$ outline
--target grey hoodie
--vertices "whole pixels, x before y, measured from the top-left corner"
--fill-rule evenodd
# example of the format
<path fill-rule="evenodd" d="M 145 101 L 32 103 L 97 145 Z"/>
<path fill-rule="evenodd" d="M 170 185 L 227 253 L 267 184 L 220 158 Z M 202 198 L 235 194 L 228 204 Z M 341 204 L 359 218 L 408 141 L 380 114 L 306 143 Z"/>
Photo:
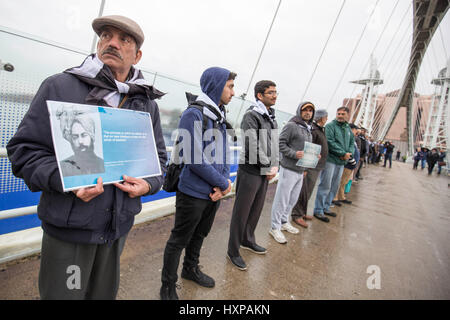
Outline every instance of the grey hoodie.
<path fill-rule="evenodd" d="M 279 148 L 281 155 L 280 165 L 286 168 L 297 172 L 301 172 L 305 170 L 305 168 L 296 165 L 298 160 L 296 157 L 296 152 L 304 150 L 305 141 L 312 142 L 311 127 L 314 116 L 315 108 L 313 104 L 309 102 L 304 102 L 299 105 L 296 112 L 296 116 L 291 119 L 283 128 L 279 140 Z M 310 121 L 306 122 L 301 118 L 301 108 L 307 104 L 310 104 L 314 110 L 313 115 Z"/>

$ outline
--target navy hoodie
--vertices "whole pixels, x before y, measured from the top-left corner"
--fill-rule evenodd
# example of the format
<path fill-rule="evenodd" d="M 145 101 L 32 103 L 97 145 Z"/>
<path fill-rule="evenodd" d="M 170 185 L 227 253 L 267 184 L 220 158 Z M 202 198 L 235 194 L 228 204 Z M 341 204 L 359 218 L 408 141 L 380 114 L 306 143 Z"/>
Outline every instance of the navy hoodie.
<path fill-rule="evenodd" d="M 180 180 L 178 186 L 178 190 L 193 197 L 203 199 L 210 199 L 209 194 L 213 192 L 213 187 L 218 187 L 222 190 L 228 189 L 228 182 L 230 171 L 230 166 L 226 160 L 229 153 L 229 145 L 227 141 L 226 128 L 225 123 L 218 122 L 216 117 L 204 107 L 203 113 L 199 110 L 195 108 L 187 108 L 182 114 L 179 125 L 179 129 L 183 129 L 189 131 L 191 139 L 190 144 L 191 155 L 189 160 L 189 155 L 182 153 L 185 165 L 180 176 Z M 201 77 L 200 82 L 202 92 L 197 99 L 197 100 L 207 104 L 220 112 L 225 116 L 225 109 L 218 107 L 222 93 L 231 71 L 221 68 L 213 67 L 204 71 Z M 212 138 L 200 138 L 199 133 L 199 129 L 201 128 L 204 115 L 208 117 L 205 132 L 210 129 L 216 128 L 220 131 L 223 144 L 218 143 Z M 200 159 L 198 154 L 200 150 L 202 151 L 201 163 L 196 163 Z M 217 144 L 214 147 L 209 145 L 213 143 Z M 212 159 L 208 159 L 204 156 L 211 156 Z M 183 136 L 180 140 L 183 146 Z M 197 130 L 197 134 L 193 133 Z"/>

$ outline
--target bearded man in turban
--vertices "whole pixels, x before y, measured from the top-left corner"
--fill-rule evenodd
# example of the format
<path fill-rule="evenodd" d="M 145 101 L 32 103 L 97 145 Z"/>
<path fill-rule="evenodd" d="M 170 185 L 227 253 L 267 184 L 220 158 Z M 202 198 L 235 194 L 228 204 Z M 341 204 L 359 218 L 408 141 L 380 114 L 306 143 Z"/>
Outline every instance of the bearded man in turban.
<path fill-rule="evenodd" d="M 95 124 L 92 118 L 85 114 L 74 116 L 70 129 L 70 133 L 67 137 L 71 145 L 74 155 L 60 162 L 61 166 L 62 174 L 64 177 L 77 175 L 96 174 L 105 172 L 103 159 L 99 157 L 94 153 L 95 131 Z"/>

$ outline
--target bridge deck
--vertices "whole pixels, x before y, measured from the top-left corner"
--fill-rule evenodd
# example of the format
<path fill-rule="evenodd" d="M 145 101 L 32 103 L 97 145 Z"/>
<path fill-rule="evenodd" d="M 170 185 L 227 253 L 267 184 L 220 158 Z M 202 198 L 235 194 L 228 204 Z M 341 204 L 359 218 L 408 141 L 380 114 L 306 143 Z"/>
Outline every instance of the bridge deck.
<path fill-rule="evenodd" d="M 242 255 L 249 267 L 245 272 L 236 270 L 226 258 L 226 251 L 233 198 L 223 201 L 210 234 L 204 244 L 200 262 L 205 272 L 216 279 L 216 287 L 212 289 L 201 288 L 189 281 L 178 279 L 182 289 L 177 291 L 181 299 L 450 299 L 450 200 L 447 176 L 427 176 L 425 171 L 412 171 L 410 165 L 394 162 L 392 170 L 372 165 L 363 170 L 364 180 L 353 186 L 349 197 L 354 203 L 334 210 L 339 215 L 327 224 L 314 219 L 308 229 L 301 229 L 298 235 L 287 234 L 288 243 L 284 245 L 277 244 L 268 233 L 270 222 L 270 210 L 276 184 L 269 186 L 266 203 L 257 230 L 258 243 L 268 249 L 267 255 L 259 256 L 243 250 Z M 158 299 L 164 247 L 173 224 L 173 216 L 134 227 L 130 233 L 121 260 L 121 284 L 117 299 Z M 39 266 L 39 256 L 17 263 L 11 263 L 0 266 L 0 299 L 39 299 L 37 281 Z M 381 269 L 381 289 L 368 289 L 367 280 L 370 275 L 366 270 L 373 264 Z"/>

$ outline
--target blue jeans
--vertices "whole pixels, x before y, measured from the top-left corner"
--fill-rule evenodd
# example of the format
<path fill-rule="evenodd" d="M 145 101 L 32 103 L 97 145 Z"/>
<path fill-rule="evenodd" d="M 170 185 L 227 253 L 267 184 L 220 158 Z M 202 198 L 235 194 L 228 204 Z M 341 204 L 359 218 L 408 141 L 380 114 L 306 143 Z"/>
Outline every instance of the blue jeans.
<path fill-rule="evenodd" d="M 386 153 L 385 156 L 384 163 L 384 167 L 386 167 L 387 161 L 388 159 L 389 161 L 389 167 L 392 167 L 392 153 Z"/>
<path fill-rule="evenodd" d="M 340 165 L 334 164 L 330 162 L 326 162 L 325 168 L 322 171 L 320 175 L 320 181 L 315 202 L 314 214 L 323 215 L 324 212 L 329 212 L 331 203 L 335 196 L 337 192 L 339 187 L 342 174 L 344 169 L 344 165 Z"/>

